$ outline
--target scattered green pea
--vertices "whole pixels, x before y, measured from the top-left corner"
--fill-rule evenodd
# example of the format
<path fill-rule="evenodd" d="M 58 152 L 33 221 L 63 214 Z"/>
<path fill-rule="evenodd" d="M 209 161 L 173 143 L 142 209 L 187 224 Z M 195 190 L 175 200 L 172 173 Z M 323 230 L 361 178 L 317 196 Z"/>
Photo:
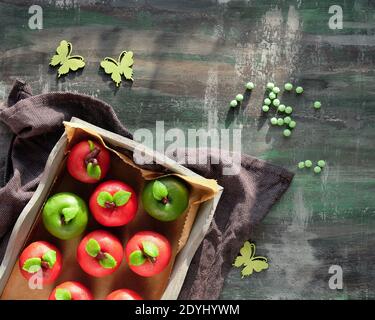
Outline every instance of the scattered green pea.
<path fill-rule="evenodd" d="M 270 92 L 269 94 L 269 98 L 272 100 L 274 100 L 276 98 L 276 94 L 274 92 Z"/>
<path fill-rule="evenodd" d="M 266 89 L 272 90 L 274 87 L 275 86 L 274 83 L 270 82 L 268 82 L 266 86 L 268 88 Z"/>
<path fill-rule="evenodd" d="M 232 107 L 236 107 L 238 104 L 237 100 L 233 100 L 230 102 L 230 106 Z"/>
<path fill-rule="evenodd" d="M 293 120 L 291 120 L 288 125 L 289 125 L 289 127 L 293 129 L 294 128 L 296 127 L 296 122 Z"/>
<path fill-rule="evenodd" d="M 280 126 L 284 125 L 284 121 L 283 118 L 278 118 L 277 120 L 277 124 Z"/>
<path fill-rule="evenodd" d="M 311 160 L 305 160 L 304 165 L 305 163 L 305 167 L 309 168 L 313 165 L 312 164 Z"/>
<path fill-rule="evenodd" d="M 299 169 L 303 169 L 305 167 L 305 163 L 303 161 L 298 163 L 298 167 Z"/>
<path fill-rule="evenodd" d="M 276 94 L 278 94 L 280 91 L 279 87 L 275 87 L 271 90 Z"/>
<path fill-rule="evenodd" d="M 264 104 L 266 105 L 270 105 L 271 104 L 271 100 L 269 98 L 265 98 L 267 99 L 264 99 Z"/>
<path fill-rule="evenodd" d="M 283 132 L 283 134 L 285 137 L 289 137 L 291 135 L 291 131 L 289 129 L 285 129 Z"/>
<path fill-rule="evenodd" d="M 281 104 L 279 105 L 277 110 L 280 112 L 284 112 L 286 107 L 285 106 L 284 104 Z"/>
<path fill-rule="evenodd" d="M 268 112 L 269 110 L 269 106 L 265 105 L 264 106 L 263 104 L 262 109 L 264 112 Z"/>
<path fill-rule="evenodd" d="M 293 89 L 293 85 L 291 83 L 287 83 L 284 85 L 284 89 L 287 91 L 291 91 Z"/>
<path fill-rule="evenodd" d="M 321 102 L 319 101 L 315 101 L 313 106 L 314 106 L 315 109 L 320 109 L 321 107 Z"/>
<path fill-rule="evenodd" d="M 320 166 L 315 166 L 313 170 L 314 170 L 315 173 L 320 173 L 322 169 L 321 168 Z"/>
<path fill-rule="evenodd" d="M 284 118 L 284 122 L 285 124 L 289 124 L 291 121 L 291 117 L 288 116 Z"/>
<path fill-rule="evenodd" d="M 290 114 L 293 112 L 293 108 L 291 106 L 287 106 L 285 109 L 285 113 Z"/>
<path fill-rule="evenodd" d="M 250 90 L 254 89 L 255 86 L 253 82 L 247 82 L 245 86 L 246 88 L 246 89 Z"/>
<path fill-rule="evenodd" d="M 273 101 L 273 105 L 276 107 L 278 107 L 280 104 L 280 100 L 278 99 L 274 99 Z"/>
<path fill-rule="evenodd" d="M 319 167 L 323 168 L 323 166 L 324 168 L 326 164 L 324 160 L 319 160 L 317 163 Z"/>
<path fill-rule="evenodd" d="M 278 119 L 274 117 L 270 119 L 270 121 L 272 125 L 276 125 L 278 123 Z"/>
<path fill-rule="evenodd" d="M 303 87 L 299 86 L 296 88 L 296 93 L 299 94 L 303 93 L 304 90 Z"/>
<path fill-rule="evenodd" d="M 236 100 L 240 102 L 243 101 L 244 98 L 242 94 L 237 94 L 235 98 Z"/>

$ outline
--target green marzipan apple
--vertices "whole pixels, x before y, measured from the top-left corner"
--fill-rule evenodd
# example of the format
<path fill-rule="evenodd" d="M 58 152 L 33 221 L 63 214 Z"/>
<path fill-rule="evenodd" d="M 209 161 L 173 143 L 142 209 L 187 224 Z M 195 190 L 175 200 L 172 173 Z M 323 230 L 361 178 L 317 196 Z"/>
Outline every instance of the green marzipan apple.
<path fill-rule="evenodd" d="M 54 236 L 63 240 L 67 240 L 75 237 L 81 234 L 85 230 L 88 220 L 88 209 L 86 203 L 79 197 L 73 193 L 63 192 L 54 195 L 48 199 L 43 209 L 42 217 L 45 228 Z"/>
<path fill-rule="evenodd" d="M 189 200 L 189 191 L 186 185 L 181 180 L 171 176 L 166 177 L 149 182 L 145 187 L 142 194 L 142 203 L 145 210 L 149 215 L 160 221 L 171 221 L 175 220 L 185 211 L 188 206 Z"/>

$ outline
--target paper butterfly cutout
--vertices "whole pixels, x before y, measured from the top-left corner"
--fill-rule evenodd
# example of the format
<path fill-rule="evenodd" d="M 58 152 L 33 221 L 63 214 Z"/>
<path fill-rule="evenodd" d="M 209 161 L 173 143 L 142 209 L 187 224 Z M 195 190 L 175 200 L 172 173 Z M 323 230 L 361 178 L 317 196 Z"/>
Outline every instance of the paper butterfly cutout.
<path fill-rule="evenodd" d="M 56 50 L 57 54 L 52 57 L 50 64 L 51 66 L 55 66 L 60 65 L 58 72 L 58 77 L 67 74 L 70 70 L 75 71 L 85 66 L 84 58 L 82 56 L 76 55 L 71 56 L 72 48 L 73 48 L 71 43 L 66 41 L 67 40 L 62 40 Z"/>
<path fill-rule="evenodd" d="M 238 267 L 238 268 L 244 266 L 241 272 L 242 278 L 245 276 L 250 276 L 254 271 L 259 272 L 263 270 L 268 269 L 268 265 L 267 258 L 260 256 L 255 256 L 255 252 L 256 248 L 255 244 L 246 241 L 243 246 L 240 250 L 240 255 L 234 260 L 233 266 Z"/>
<path fill-rule="evenodd" d="M 101 63 L 101 66 L 107 74 L 111 74 L 111 79 L 115 82 L 117 87 L 120 85 L 121 81 L 122 74 L 128 80 L 134 81 L 133 77 L 132 79 L 133 73 L 132 66 L 134 62 L 133 57 L 133 51 L 122 51 L 117 61 L 110 57 L 106 57 Z"/>

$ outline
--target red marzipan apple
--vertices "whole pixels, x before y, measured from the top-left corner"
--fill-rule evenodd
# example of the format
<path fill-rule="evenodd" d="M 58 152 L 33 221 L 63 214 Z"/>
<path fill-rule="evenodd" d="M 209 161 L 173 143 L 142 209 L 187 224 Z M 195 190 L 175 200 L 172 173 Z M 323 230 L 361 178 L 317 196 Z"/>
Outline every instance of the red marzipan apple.
<path fill-rule="evenodd" d="M 127 262 L 131 270 L 141 276 L 146 277 L 150 277 L 160 273 L 167 267 L 171 259 L 171 246 L 167 238 L 158 233 L 150 231 L 142 231 L 135 234 L 128 242 L 125 249 L 125 254 Z"/>
<path fill-rule="evenodd" d="M 36 273 L 41 270 L 42 272 L 42 284 L 49 284 L 55 281 L 60 274 L 62 266 L 62 255 L 60 251 L 53 245 L 47 242 L 42 241 L 38 241 L 32 243 L 24 249 L 19 259 L 19 265 L 21 273 L 24 277 L 28 280 Z"/>
<path fill-rule="evenodd" d="M 97 221 L 104 226 L 122 226 L 129 223 L 135 217 L 138 207 L 138 202 L 136 193 L 130 186 L 122 182 L 111 180 L 103 183 L 99 185 L 92 195 L 89 202 L 90 210 Z"/>
<path fill-rule="evenodd" d="M 108 232 L 103 230 L 98 230 L 90 233 L 83 238 L 77 249 L 77 260 L 82 269 L 91 276 L 98 277 L 102 277 L 113 273 L 120 265 L 123 258 L 123 248 L 120 241 L 114 236 Z"/>
<path fill-rule="evenodd" d="M 108 150 L 104 147 L 98 143 L 90 140 L 86 140 L 76 144 L 70 151 L 67 161 L 67 169 L 71 176 L 80 181 L 84 183 L 96 183 L 100 180 L 105 177 L 109 169 L 110 163 L 110 154 Z"/>
<path fill-rule="evenodd" d="M 49 297 L 49 300 L 93 300 L 93 296 L 91 293 L 85 286 L 78 282 L 71 281 L 67 281 L 57 286 L 51 293 Z"/>
<path fill-rule="evenodd" d="M 107 300 L 143 300 L 143 298 L 134 291 L 129 289 L 120 289 L 115 291 L 114 291 L 107 296 L 106 299 Z"/>

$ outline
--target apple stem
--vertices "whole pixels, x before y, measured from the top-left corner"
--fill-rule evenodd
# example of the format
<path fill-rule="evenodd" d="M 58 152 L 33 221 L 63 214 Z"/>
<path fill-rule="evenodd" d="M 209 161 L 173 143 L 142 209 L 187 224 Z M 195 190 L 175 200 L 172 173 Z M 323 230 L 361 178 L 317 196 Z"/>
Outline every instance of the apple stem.
<path fill-rule="evenodd" d="M 93 165 L 97 165 L 98 163 L 97 157 L 101 151 L 100 149 L 95 147 L 85 158 L 85 163 L 86 167 L 89 163 L 92 163 Z"/>
<path fill-rule="evenodd" d="M 164 205 L 168 203 L 169 201 L 168 197 L 164 197 L 161 201 Z"/>
<path fill-rule="evenodd" d="M 106 258 L 105 253 L 101 251 L 100 250 L 95 258 L 99 261 L 102 260 Z"/>
<path fill-rule="evenodd" d="M 105 202 L 105 208 L 110 209 L 115 209 L 117 207 L 115 203 L 113 202 L 112 202 L 109 201 Z"/>
<path fill-rule="evenodd" d="M 49 266 L 48 262 L 44 261 L 41 262 L 41 267 L 45 269 L 48 269 L 49 267 Z"/>

